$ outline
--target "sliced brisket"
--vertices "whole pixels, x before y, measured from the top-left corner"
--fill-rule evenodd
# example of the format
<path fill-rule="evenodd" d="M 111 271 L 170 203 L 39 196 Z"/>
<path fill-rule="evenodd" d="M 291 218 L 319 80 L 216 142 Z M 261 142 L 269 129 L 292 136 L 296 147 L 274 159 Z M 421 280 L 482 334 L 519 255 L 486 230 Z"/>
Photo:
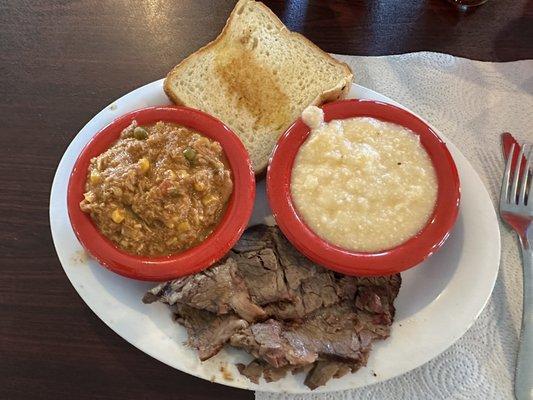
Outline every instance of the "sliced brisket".
<path fill-rule="evenodd" d="M 334 377 L 339 378 L 345 375 L 353 369 L 347 364 L 342 362 L 336 361 L 318 361 L 313 368 L 306 377 L 304 382 L 309 388 L 313 390 L 320 386 L 324 385 L 328 380 Z"/>
<path fill-rule="evenodd" d="M 401 283 L 400 276 L 363 278 L 346 276 L 325 269 L 309 261 L 290 244 L 277 227 L 257 226 L 247 230 L 226 258 L 206 271 L 159 285 L 145 295 L 143 302 L 161 301 L 172 306 L 178 322 L 187 328 L 190 346 L 198 350 L 201 361 L 213 356 L 227 343 L 245 350 L 257 358 L 247 366 L 238 365 L 239 371 L 255 383 L 262 374 L 268 382 L 280 379 L 289 371 L 293 372 L 311 368 L 305 382 L 312 390 L 333 377 L 339 377 L 366 364 L 373 340 L 388 338 L 395 311 L 393 304 Z"/>
<path fill-rule="evenodd" d="M 154 296 L 159 297 L 160 301 L 173 305 L 177 303 L 218 314 L 227 314 L 231 309 L 248 321 L 253 321 L 265 317 L 265 311 L 260 307 L 251 301 L 248 289 L 242 277 L 238 272 L 237 261 L 230 255 L 225 261 L 205 271 L 169 282 L 158 286 L 151 290 L 144 298 L 145 303 L 154 301 Z"/>
<path fill-rule="evenodd" d="M 199 358 L 203 361 L 210 358 L 218 353 L 231 336 L 248 326 L 248 323 L 234 314 L 224 315 L 220 316 L 203 310 L 199 310 L 182 304 L 177 304 L 173 309 L 176 321 L 183 325 L 187 330 L 189 338 L 188 342 L 190 346 L 198 350 Z"/>
<path fill-rule="evenodd" d="M 264 366 L 257 360 L 254 360 L 247 365 L 241 364 L 236 364 L 237 368 L 241 374 L 245 376 L 253 382 L 258 384 L 260 378 L 263 374 L 264 370 Z"/>

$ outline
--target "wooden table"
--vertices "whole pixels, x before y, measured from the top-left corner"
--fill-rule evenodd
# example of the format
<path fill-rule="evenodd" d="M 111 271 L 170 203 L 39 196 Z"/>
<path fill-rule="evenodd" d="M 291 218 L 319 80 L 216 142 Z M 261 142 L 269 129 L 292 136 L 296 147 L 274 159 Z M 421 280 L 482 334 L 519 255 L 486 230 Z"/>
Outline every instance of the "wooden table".
<path fill-rule="evenodd" d="M 141 85 L 159 78 L 184 57 L 216 36 L 233 6 L 233 1 L 202 0 L 160 1 L 93 0 L 65 1 L 59 0 L 0 1 L 0 131 L 2 147 L 0 165 L 0 399 L 206 399 L 217 398 L 252 399 L 253 393 L 209 383 L 171 369 L 132 347 L 107 328 L 86 306 L 69 283 L 56 257 L 49 230 L 48 213 L 49 190 L 55 169 L 65 148 L 83 125 L 110 101 Z M 347 54 L 378 55 L 425 50 L 439 51 L 476 59 L 498 61 L 533 58 L 533 2 L 526 0 L 492 0 L 470 13 L 460 13 L 442 0 L 366 1 L 276 0 L 267 2 L 291 29 L 302 32 L 326 51 Z"/>

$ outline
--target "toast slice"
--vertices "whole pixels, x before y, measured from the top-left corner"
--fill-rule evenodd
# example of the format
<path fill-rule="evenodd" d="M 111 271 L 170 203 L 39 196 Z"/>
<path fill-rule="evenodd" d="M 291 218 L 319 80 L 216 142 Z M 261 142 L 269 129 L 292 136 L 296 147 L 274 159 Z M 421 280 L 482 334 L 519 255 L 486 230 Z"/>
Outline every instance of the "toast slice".
<path fill-rule="evenodd" d="M 218 118 L 238 135 L 249 152 L 255 172 L 259 173 L 264 170 L 278 138 L 300 115 L 304 108 L 311 104 L 317 105 L 343 97 L 348 93 L 353 76 L 348 66 L 334 59 L 300 34 L 289 31 L 270 9 L 260 2 L 252 0 L 239 0 L 220 35 L 213 41 L 188 57 L 170 71 L 164 82 L 164 89 L 169 98 L 177 104 L 199 109 Z"/>

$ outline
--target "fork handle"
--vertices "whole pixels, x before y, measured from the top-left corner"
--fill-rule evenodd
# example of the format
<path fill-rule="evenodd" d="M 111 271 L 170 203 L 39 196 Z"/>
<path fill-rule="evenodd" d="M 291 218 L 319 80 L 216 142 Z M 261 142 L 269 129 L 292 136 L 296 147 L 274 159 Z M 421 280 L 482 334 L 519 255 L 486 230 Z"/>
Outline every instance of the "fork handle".
<path fill-rule="evenodd" d="M 521 241 L 523 265 L 523 311 L 522 324 L 516 370 L 515 381 L 515 395 L 517 400 L 533 400 L 533 250 L 531 246 L 533 242 L 526 239 Z"/>

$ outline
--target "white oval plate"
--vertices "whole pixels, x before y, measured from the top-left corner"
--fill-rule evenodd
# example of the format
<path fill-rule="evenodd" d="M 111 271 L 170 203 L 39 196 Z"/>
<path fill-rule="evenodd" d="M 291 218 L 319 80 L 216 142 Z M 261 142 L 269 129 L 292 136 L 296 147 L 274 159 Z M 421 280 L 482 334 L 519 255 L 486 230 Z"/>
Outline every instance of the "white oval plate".
<path fill-rule="evenodd" d="M 427 362 L 445 350 L 464 334 L 482 311 L 490 296 L 497 276 L 500 256 L 500 239 L 498 222 L 489 196 L 479 177 L 466 159 L 454 145 L 448 142 L 448 146 L 457 164 L 461 180 L 462 196 L 459 218 L 453 232 L 441 250 L 421 265 L 402 274 L 403 281 L 400 293 L 395 303 L 397 312 L 390 339 L 375 344 L 367 366 L 340 379 L 334 379 L 314 392 L 322 392 L 355 388 L 386 380 L 402 374 Z M 83 147 L 95 133 L 120 115 L 142 107 L 169 104 L 159 80 L 130 92 L 97 114 L 76 136 L 66 151 L 58 167 L 52 186 L 50 204 L 50 220 L 52 235 L 59 259 L 71 283 L 88 306 L 114 331 L 137 348 L 174 368 L 201 378 L 232 386 L 253 390 L 298 393 L 310 391 L 303 383 L 304 375 L 289 376 L 277 382 L 254 384 L 240 375 L 234 365 L 237 362 L 246 362 L 250 359 L 244 352 L 227 348 L 206 362 L 200 362 L 194 350 L 184 345 L 187 335 L 184 328 L 173 322 L 168 307 L 162 304 L 145 305 L 140 300 L 151 284 L 123 278 L 103 268 L 94 260 L 87 257 L 72 230 L 67 213 L 66 198 L 67 182 L 75 160 Z M 259 183 L 252 223 L 258 223 L 270 214 L 265 196 L 264 183 Z M 353 85 L 349 97 L 378 100 L 399 105 L 384 96 L 358 85 Z M 220 371 L 221 365 L 225 365 L 233 379 L 227 380 Z"/>

